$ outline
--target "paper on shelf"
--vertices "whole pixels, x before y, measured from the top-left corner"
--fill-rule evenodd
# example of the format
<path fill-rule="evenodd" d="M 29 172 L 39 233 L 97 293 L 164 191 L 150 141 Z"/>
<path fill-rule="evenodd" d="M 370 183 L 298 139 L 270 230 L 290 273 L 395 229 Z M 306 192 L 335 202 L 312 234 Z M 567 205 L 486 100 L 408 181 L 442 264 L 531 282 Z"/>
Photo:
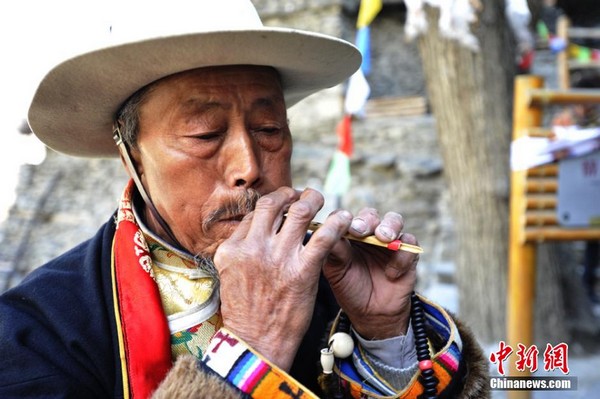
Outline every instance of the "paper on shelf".
<path fill-rule="evenodd" d="M 555 126 L 553 129 L 554 137 L 552 138 L 525 136 L 516 140 L 511 143 L 511 150 L 510 161 L 512 170 L 523 170 L 549 163 L 562 159 L 581 156 L 595 151 L 600 150 L 600 128 L 587 128 L 583 129 L 576 126 Z"/>

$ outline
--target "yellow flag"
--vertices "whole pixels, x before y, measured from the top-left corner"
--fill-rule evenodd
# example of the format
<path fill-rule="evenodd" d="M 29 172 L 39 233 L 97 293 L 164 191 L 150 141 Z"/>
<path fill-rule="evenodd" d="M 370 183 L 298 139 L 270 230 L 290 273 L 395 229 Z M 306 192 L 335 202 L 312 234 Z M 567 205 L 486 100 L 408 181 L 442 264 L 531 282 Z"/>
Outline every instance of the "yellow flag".
<path fill-rule="evenodd" d="M 359 29 L 369 25 L 382 8 L 382 0 L 361 0 L 357 22 L 357 28 Z"/>

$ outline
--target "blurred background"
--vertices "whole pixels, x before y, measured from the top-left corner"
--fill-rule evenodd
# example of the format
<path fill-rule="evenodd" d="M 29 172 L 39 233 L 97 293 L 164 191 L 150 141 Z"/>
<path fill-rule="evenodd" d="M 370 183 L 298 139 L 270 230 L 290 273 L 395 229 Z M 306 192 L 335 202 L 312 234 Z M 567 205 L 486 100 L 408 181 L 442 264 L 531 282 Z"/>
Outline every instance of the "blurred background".
<path fill-rule="evenodd" d="M 255 0 L 255 4 L 265 25 L 294 27 L 334 35 L 356 43 L 365 56 L 358 94 L 352 81 L 314 95 L 290 110 L 291 129 L 295 138 L 293 162 L 294 185 L 299 188 L 308 186 L 324 191 L 327 197 L 325 213 L 341 206 L 355 211 L 364 206 L 402 212 L 406 223 L 405 230 L 416 235 L 425 251 L 420 260 L 418 290 L 467 320 L 485 347 L 493 350 L 506 336 L 506 304 L 508 255 L 510 148 L 512 129 L 513 80 L 517 74 L 541 74 L 548 87 L 558 87 L 558 54 L 566 49 L 556 39 L 556 18 L 566 14 L 575 26 L 600 26 L 600 3 L 596 0 L 565 1 L 551 0 L 471 0 L 439 1 L 385 0 L 366 23 L 357 24 L 361 2 L 357 0 Z M 127 178 L 118 159 L 78 159 L 59 154 L 41 145 L 25 124 L 28 102 L 41 75 L 65 55 L 85 48 L 87 38 L 109 22 L 111 13 L 118 12 L 118 2 L 34 1 L 4 2 L 0 7 L 0 38 L 5 56 L 0 66 L 2 83 L 0 127 L 3 138 L 0 159 L 2 186 L 0 193 L 0 293 L 18 283 L 28 272 L 94 234 L 97 228 L 110 219 Z M 579 376 L 580 390 L 558 396 L 538 392 L 535 397 L 585 397 L 600 385 L 600 309 L 597 301 L 599 272 L 593 267 L 591 280 L 583 283 L 585 244 L 580 242 L 542 244 L 538 258 L 534 341 L 540 348 L 549 343 L 568 342 L 575 376 Z M 340 150 L 346 156 L 349 170 L 331 162 Z M 336 186 L 338 173 L 349 173 L 350 185 Z M 580 44 L 589 51 L 593 66 L 594 42 Z M 360 106 L 349 109 L 348 100 L 358 101 Z"/>

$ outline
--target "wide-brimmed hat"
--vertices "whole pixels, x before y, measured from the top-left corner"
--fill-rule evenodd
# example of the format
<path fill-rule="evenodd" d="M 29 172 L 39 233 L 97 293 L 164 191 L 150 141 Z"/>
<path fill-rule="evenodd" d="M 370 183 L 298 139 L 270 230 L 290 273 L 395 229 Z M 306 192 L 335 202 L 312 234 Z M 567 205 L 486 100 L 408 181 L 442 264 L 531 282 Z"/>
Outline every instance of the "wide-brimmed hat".
<path fill-rule="evenodd" d="M 228 65 L 262 65 L 275 67 L 280 74 L 287 107 L 291 106 L 309 95 L 342 82 L 360 66 L 361 54 L 352 44 L 337 38 L 316 33 L 286 28 L 264 27 L 250 0 L 183 0 L 157 1 L 147 0 L 128 7 L 131 1 L 123 1 L 106 32 L 107 40 L 94 50 L 67 60 L 55 67 L 43 78 L 34 95 L 28 114 L 28 121 L 34 133 L 49 147 L 59 152 L 78 156 L 99 157 L 113 157 L 119 155 L 112 137 L 112 125 L 115 114 L 126 99 L 141 88 L 159 79 L 179 72 L 202 67 Z"/>

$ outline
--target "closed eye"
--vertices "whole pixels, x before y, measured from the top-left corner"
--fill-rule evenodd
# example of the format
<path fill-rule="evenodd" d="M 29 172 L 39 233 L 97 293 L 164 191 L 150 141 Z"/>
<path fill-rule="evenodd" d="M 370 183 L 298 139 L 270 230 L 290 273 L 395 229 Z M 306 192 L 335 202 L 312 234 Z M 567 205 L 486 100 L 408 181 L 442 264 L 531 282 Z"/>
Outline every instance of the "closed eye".
<path fill-rule="evenodd" d="M 219 132 L 211 132 L 209 133 L 205 133 L 192 136 L 196 139 L 203 141 L 211 141 L 216 140 L 221 138 L 223 134 Z"/>
<path fill-rule="evenodd" d="M 270 135 L 278 134 L 281 130 L 279 127 L 264 127 L 262 128 L 256 129 L 252 132 L 259 133 L 264 133 Z"/>

